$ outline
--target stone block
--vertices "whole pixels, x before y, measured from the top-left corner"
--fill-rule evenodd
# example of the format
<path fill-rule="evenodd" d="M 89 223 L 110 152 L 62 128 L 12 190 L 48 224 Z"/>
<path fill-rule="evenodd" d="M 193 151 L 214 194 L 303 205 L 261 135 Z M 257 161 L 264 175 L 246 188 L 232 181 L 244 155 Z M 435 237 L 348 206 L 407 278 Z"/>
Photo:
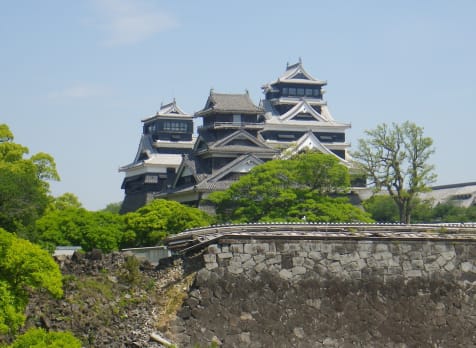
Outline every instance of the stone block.
<path fill-rule="evenodd" d="M 420 269 L 420 270 L 424 268 L 424 264 L 422 260 L 412 260 L 411 263 L 413 269 Z"/>
<path fill-rule="evenodd" d="M 360 271 L 366 267 L 367 265 L 368 264 L 364 261 L 366 260 L 359 259 L 357 260 L 352 262 L 347 265 L 347 268 L 352 271 Z"/>
<path fill-rule="evenodd" d="M 298 257 L 293 257 L 292 260 L 293 266 L 302 266 L 304 263 L 304 257 L 296 256 Z"/>
<path fill-rule="evenodd" d="M 441 266 L 436 262 L 431 262 L 433 263 L 425 263 L 424 268 L 426 271 L 432 273 L 437 272 L 439 271 Z"/>
<path fill-rule="evenodd" d="M 279 271 L 279 275 L 282 279 L 287 280 L 291 279 L 293 275 L 292 272 L 286 269 L 281 269 L 283 270 Z"/>
<path fill-rule="evenodd" d="M 235 264 L 230 264 L 228 267 L 228 271 L 233 274 L 239 274 L 243 273 L 243 268 L 241 267 L 239 267 Z"/>
<path fill-rule="evenodd" d="M 296 266 L 291 269 L 293 276 L 302 275 L 306 273 L 307 269 L 304 267 L 300 266 Z"/>
<path fill-rule="evenodd" d="M 253 256 L 253 260 L 257 263 L 264 261 L 266 258 L 266 256 L 262 254 L 258 255 Z"/>
<path fill-rule="evenodd" d="M 356 254 L 356 252 L 347 254 L 341 256 L 341 260 L 340 260 L 343 265 L 346 264 L 350 263 L 355 262 L 361 259 L 357 252 Z"/>
<path fill-rule="evenodd" d="M 277 254 L 279 255 L 274 255 L 273 257 L 266 259 L 266 264 L 271 265 L 281 263 L 281 255 Z"/>
<path fill-rule="evenodd" d="M 305 338 L 305 334 L 303 328 L 301 327 L 297 327 L 293 329 L 293 333 L 297 338 L 301 339 Z"/>
<path fill-rule="evenodd" d="M 203 284 L 207 283 L 210 278 L 210 272 L 208 269 L 204 268 L 202 268 L 197 274 L 197 283 L 199 284 Z"/>
<path fill-rule="evenodd" d="M 381 252 L 378 252 L 373 255 L 374 259 L 377 260 L 387 260 L 392 258 L 393 256 L 393 254 L 389 252 L 385 251 Z"/>
<path fill-rule="evenodd" d="M 454 251 L 451 245 L 447 243 L 441 243 L 435 242 L 433 245 L 433 250 L 438 253 L 449 252 L 450 252 Z"/>
<path fill-rule="evenodd" d="M 454 251 L 451 251 L 447 252 L 442 252 L 441 255 L 445 260 L 449 261 L 455 258 L 456 255 Z"/>
<path fill-rule="evenodd" d="M 217 245 L 215 244 L 213 244 L 208 246 L 208 253 L 211 254 L 217 254 L 221 252 L 221 248 Z"/>
<path fill-rule="evenodd" d="M 248 260 L 242 264 L 242 267 L 245 269 L 251 269 L 255 267 L 256 265 L 256 263 L 252 258 Z"/>
<path fill-rule="evenodd" d="M 223 252 L 218 254 L 217 253 L 218 259 L 229 259 L 233 257 L 233 254 L 229 252 Z"/>
<path fill-rule="evenodd" d="M 253 255 L 262 254 L 266 253 L 269 249 L 269 245 L 265 243 L 246 243 L 248 244 L 244 244 L 244 253 L 247 254 Z"/>
<path fill-rule="evenodd" d="M 218 268 L 218 264 L 215 262 L 208 262 L 205 264 L 205 268 L 208 270 L 212 270 L 216 268 Z"/>
<path fill-rule="evenodd" d="M 422 253 L 419 251 L 411 251 L 407 253 L 408 258 L 411 260 L 421 260 L 422 258 Z"/>
<path fill-rule="evenodd" d="M 444 266 L 444 269 L 449 272 L 453 271 L 456 268 L 454 262 L 450 261 Z"/>
<path fill-rule="evenodd" d="M 216 261 L 216 255 L 214 254 L 204 254 L 203 256 L 205 263 L 216 263 L 217 259 Z"/>
<path fill-rule="evenodd" d="M 244 344 L 249 345 L 251 342 L 251 336 L 250 332 L 243 332 L 239 334 L 239 340 Z"/>
<path fill-rule="evenodd" d="M 308 253 L 308 257 L 314 260 L 318 260 L 322 259 L 322 254 L 318 251 L 312 251 Z"/>
<path fill-rule="evenodd" d="M 283 247 L 283 251 L 287 252 L 290 251 L 294 251 L 296 252 L 301 250 L 301 248 L 299 244 L 297 243 L 284 243 Z"/>
<path fill-rule="evenodd" d="M 328 254 L 327 257 L 328 260 L 336 261 L 340 261 L 341 259 L 341 254 L 334 252 L 332 252 Z"/>
<path fill-rule="evenodd" d="M 412 267 L 411 262 L 407 261 L 404 261 L 402 264 L 403 271 L 408 271 L 412 269 Z"/>
<path fill-rule="evenodd" d="M 357 251 L 360 252 L 372 252 L 372 250 L 374 246 L 374 242 L 370 241 L 360 241 L 362 242 L 358 242 L 357 247 Z"/>
<path fill-rule="evenodd" d="M 474 272 L 474 270 L 473 266 L 471 262 L 463 262 L 460 267 L 461 267 L 462 272 Z"/>
<path fill-rule="evenodd" d="M 229 248 L 231 252 L 236 253 L 243 253 L 244 247 L 243 249 L 243 244 L 231 244 Z"/>
<path fill-rule="evenodd" d="M 388 246 L 389 245 L 380 243 L 375 245 L 375 251 L 378 252 L 385 252 L 389 250 L 388 247 Z"/>
<path fill-rule="evenodd" d="M 225 253 L 230 252 L 230 249 L 228 245 L 222 245 L 221 248 L 222 253 Z"/>
<path fill-rule="evenodd" d="M 361 259 L 368 259 L 370 257 L 371 253 L 368 251 L 364 251 L 360 250 L 359 249 L 358 254 Z"/>
<path fill-rule="evenodd" d="M 437 263 L 439 267 L 441 267 L 445 265 L 447 261 L 444 257 L 440 255 L 436 260 L 436 264 Z"/>
<path fill-rule="evenodd" d="M 254 319 L 251 313 L 247 312 L 242 312 L 240 316 L 240 320 L 243 321 L 247 321 L 252 320 Z"/>
<path fill-rule="evenodd" d="M 321 299 L 310 299 L 306 300 L 306 302 L 307 305 L 316 309 L 320 309 L 321 305 Z"/>
<path fill-rule="evenodd" d="M 328 253 L 332 252 L 332 244 L 330 242 L 324 241 L 323 243 L 322 241 L 321 248 L 321 252 L 325 252 Z"/>
<path fill-rule="evenodd" d="M 404 272 L 405 277 L 411 278 L 422 277 L 422 271 L 420 270 L 408 270 L 410 271 Z"/>
<path fill-rule="evenodd" d="M 340 263 L 338 262 L 333 262 L 328 265 L 328 270 L 333 273 L 337 273 L 342 271 L 342 267 Z"/>
<path fill-rule="evenodd" d="M 305 258 L 304 261 L 303 266 L 307 268 L 308 269 L 313 269 L 315 264 L 315 263 L 312 259 L 308 258 Z"/>
<path fill-rule="evenodd" d="M 265 263 L 259 263 L 254 267 L 256 268 L 254 268 L 257 273 L 258 271 L 258 273 L 267 268 Z"/>

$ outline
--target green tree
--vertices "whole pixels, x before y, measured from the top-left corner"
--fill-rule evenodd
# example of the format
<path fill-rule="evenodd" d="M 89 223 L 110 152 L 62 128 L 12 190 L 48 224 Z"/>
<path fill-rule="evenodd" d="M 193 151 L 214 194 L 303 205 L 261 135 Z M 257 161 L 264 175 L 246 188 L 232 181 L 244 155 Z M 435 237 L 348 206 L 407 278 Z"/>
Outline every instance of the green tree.
<path fill-rule="evenodd" d="M 174 201 L 160 199 L 156 199 L 134 212 L 131 212 L 124 215 L 126 227 L 126 234 L 131 242 L 125 243 L 128 246 L 151 246 L 156 245 L 169 234 L 174 234 L 185 230 L 191 228 L 210 225 L 213 221 L 212 217 L 200 210 L 196 208 L 186 206 Z"/>
<path fill-rule="evenodd" d="M 60 196 L 56 197 L 52 199 L 48 207 L 48 210 L 64 210 L 68 208 L 77 208 L 75 209 L 83 208 L 82 204 L 79 200 L 77 196 L 72 193 L 65 193 Z"/>
<path fill-rule="evenodd" d="M 27 304 L 30 293 L 36 291 L 47 291 L 55 297 L 61 297 L 63 293 L 62 288 L 62 277 L 58 266 L 47 252 L 36 245 L 26 240 L 18 238 L 4 230 L 0 229 L 0 292 L 1 296 L 0 319 L 0 333 L 14 333 L 23 323 L 25 318 L 23 314 Z"/>
<path fill-rule="evenodd" d="M 102 211 L 110 212 L 112 213 L 119 214 L 120 209 L 122 205 L 122 201 L 120 202 L 116 202 L 107 204 L 107 205 Z"/>
<path fill-rule="evenodd" d="M 375 221 L 380 222 L 394 223 L 399 222 L 399 213 L 398 208 L 393 198 L 387 195 L 373 195 L 372 197 L 364 201 L 363 204 L 364 209 L 369 213 Z"/>
<path fill-rule="evenodd" d="M 60 209 L 50 209 L 39 219 L 35 222 L 35 233 L 38 239 L 38 242 L 50 250 L 54 249 L 58 245 L 76 245 L 87 251 L 97 248 L 107 252 L 119 249 L 122 242 L 123 242 L 124 220 L 122 216 L 108 212 L 92 212 L 75 205 L 63 207 L 63 201 Z"/>
<path fill-rule="evenodd" d="M 432 139 L 423 135 L 423 129 L 408 121 L 400 125 L 394 123 L 390 126 L 386 124 L 379 124 L 376 129 L 366 131 L 367 139 L 360 139 L 358 143 L 358 150 L 353 153 L 354 158 L 360 162 L 361 168 L 377 191 L 385 189 L 394 200 L 399 210 L 399 220 L 403 223 L 410 223 L 413 206 L 413 201 L 418 193 L 427 190 L 427 185 L 435 180 L 434 167 L 428 163 L 430 157 L 434 152 Z"/>
<path fill-rule="evenodd" d="M 349 175 L 346 167 L 342 166 L 335 156 L 311 152 L 307 152 L 288 160 L 272 160 L 252 169 L 249 174 L 242 177 L 227 190 L 213 193 L 209 196 L 209 200 L 215 204 L 219 222 L 254 222 L 277 221 L 324 221 L 328 222 L 359 221 L 370 221 L 369 216 L 358 208 L 351 205 L 345 197 L 335 198 L 329 196 L 347 192 L 349 188 Z"/>
<path fill-rule="evenodd" d="M 11 348 L 80 348 L 82 345 L 81 341 L 74 337 L 71 333 L 67 332 L 47 332 L 40 328 L 35 328 L 33 329 L 29 329 L 25 334 L 18 336 L 13 344 L 8 347 Z"/>
<path fill-rule="evenodd" d="M 12 232 L 14 231 L 22 235 L 26 233 L 26 228 L 32 225 L 37 218 L 42 215 L 49 202 L 49 180 L 59 180 L 54 160 L 50 155 L 43 153 L 39 153 L 34 155 L 29 158 L 24 158 L 28 153 L 28 148 L 13 142 L 13 135 L 6 124 L 0 125 L 0 227 Z"/>

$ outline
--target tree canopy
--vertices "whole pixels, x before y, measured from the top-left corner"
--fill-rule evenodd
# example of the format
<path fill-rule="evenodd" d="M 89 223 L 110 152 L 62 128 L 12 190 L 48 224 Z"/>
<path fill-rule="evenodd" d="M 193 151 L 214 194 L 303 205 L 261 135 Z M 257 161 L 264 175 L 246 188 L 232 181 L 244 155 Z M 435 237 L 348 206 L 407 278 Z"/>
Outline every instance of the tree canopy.
<path fill-rule="evenodd" d="M 0 226 L 11 232 L 24 233 L 27 226 L 31 226 L 36 219 L 43 213 L 47 206 L 50 198 L 49 193 L 49 181 L 59 179 L 54 160 L 51 156 L 45 153 L 39 153 L 34 155 L 29 158 L 24 158 L 28 153 L 28 148 L 13 142 L 14 138 L 12 133 L 6 124 L 0 124 Z"/>
<path fill-rule="evenodd" d="M 60 209 L 50 209 L 40 218 L 35 222 L 35 232 L 38 242 L 50 250 L 54 250 L 57 245 L 68 245 L 81 246 L 82 249 L 88 251 L 96 248 L 108 252 L 118 250 L 123 242 L 124 236 L 124 223 L 123 216 L 108 212 L 101 211 L 97 212 L 89 211 L 81 207 L 72 206 L 65 206 Z M 64 204 L 63 201 L 57 204 Z"/>
<path fill-rule="evenodd" d="M 62 296 L 62 277 L 58 266 L 47 252 L 36 245 L 26 240 L 18 238 L 2 229 L 0 231 L 0 333 L 14 332 L 19 329 L 25 320 L 24 311 L 28 302 L 29 295 L 31 291 L 44 290 L 57 297 Z"/>
<path fill-rule="evenodd" d="M 18 336 L 13 344 L 8 347 L 10 348 L 80 348 L 82 345 L 81 341 L 68 332 L 47 332 L 41 328 L 37 328 L 28 330 L 25 334 Z"/>
<path fill-rule="evenodd" d="M 426 190 L 428 184 L 432 183 L 436 178 L 433 165 L 429 164 L 429 159 L 434 152 L 432 139 L 423 135 L 423 128 L 407 121 L 402 124 L 393 123 L 392 125 L 382 124 L 378 125 L 376 129 L 365 131 L 367 138 L 358 140 L 358 149 L 352 156 L 357 160 L 372 185 L 378 190 L 385 189 L 395 202 L 399 211 L 399 221 L 403 223 L 410 223 L 412 211 L 414 207 L 414 200 L 417 194 Z"/>
<path fill-rule="evenodd" d="M 169 234 L 174 234 L 185 230 L 191 228 L 210 225 L 213 221 L 212 217 L 200 210 L 196 208 L 186 206 L 174 201 L 160 199 L 156 199 L 134 212 L 131 212 L 124 215 L 126 228 L 126 235 L 129 242 L 124 244 L 131 247 L 136 246 L 151 246 L 156 245 Z"/>
<path fill-rule="evenodd" d="M 349 203 L 347 198 L 336 196 L 349 190 L 350 182 L 347 168 L 339 163 L 337 157 L 314 152 L 306 152 L 287 160 L 272 160 L 252 169 L 249 174 L 243 176 L 226 191 L 214 192 L 209 196 L 209 200 L 215 204 L 219 222 L 255 222 L 278 221 L 320 221 L 324 222 L 365 221 L 370 221 L 369 216 Z"/>

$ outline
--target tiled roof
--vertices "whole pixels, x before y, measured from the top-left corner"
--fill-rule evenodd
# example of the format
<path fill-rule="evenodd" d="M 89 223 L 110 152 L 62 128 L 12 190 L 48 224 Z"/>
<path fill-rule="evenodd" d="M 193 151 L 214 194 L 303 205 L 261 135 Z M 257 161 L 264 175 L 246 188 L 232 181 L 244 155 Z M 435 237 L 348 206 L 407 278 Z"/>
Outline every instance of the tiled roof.
<path fill-rule="evenodd" d="M 263 111 L 260 107 L 256 106 L 252 101 L 248 93 L 240 94 L 228 94 L 216 93 L 211 91 L 204 109 L 196 113 L 198 116 L 207 114 L 211 112 L 241 113 L 262 113 Z"/>
<path fill-rule="evenodd" d="M 165 118 L 169 117 L 176 118 L 187 118 L 192 119 L 192 115 L 185 113 L 176 103 L 175 98 L 172 102 L 164 105 L 161 105 L 160 110 L 154 115 L 147 117 L 141 121 L 144 122 L 148 122 L 160 117 L 165 117 Z"/>

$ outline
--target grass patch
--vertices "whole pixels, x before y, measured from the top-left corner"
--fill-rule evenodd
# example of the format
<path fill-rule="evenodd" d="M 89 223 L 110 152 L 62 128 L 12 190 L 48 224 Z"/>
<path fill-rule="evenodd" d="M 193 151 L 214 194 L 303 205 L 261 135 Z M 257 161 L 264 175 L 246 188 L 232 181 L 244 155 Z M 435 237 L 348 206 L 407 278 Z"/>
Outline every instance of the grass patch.
<path fill-rule="evenodd" d="M 157 328 L 162 331 L 166 331 L 168 324 L 175 319 L 176 315 L 178 311 L 182 306 L 184 301 L 188 296 L 188 292 L 194 281 L 196 273 L 192 273 L 184 278 L 178 282 L 170 286 L 165 292 L 163 297 L 164 303 L 159 307 L 162 308 L 157 325 Z"/>

